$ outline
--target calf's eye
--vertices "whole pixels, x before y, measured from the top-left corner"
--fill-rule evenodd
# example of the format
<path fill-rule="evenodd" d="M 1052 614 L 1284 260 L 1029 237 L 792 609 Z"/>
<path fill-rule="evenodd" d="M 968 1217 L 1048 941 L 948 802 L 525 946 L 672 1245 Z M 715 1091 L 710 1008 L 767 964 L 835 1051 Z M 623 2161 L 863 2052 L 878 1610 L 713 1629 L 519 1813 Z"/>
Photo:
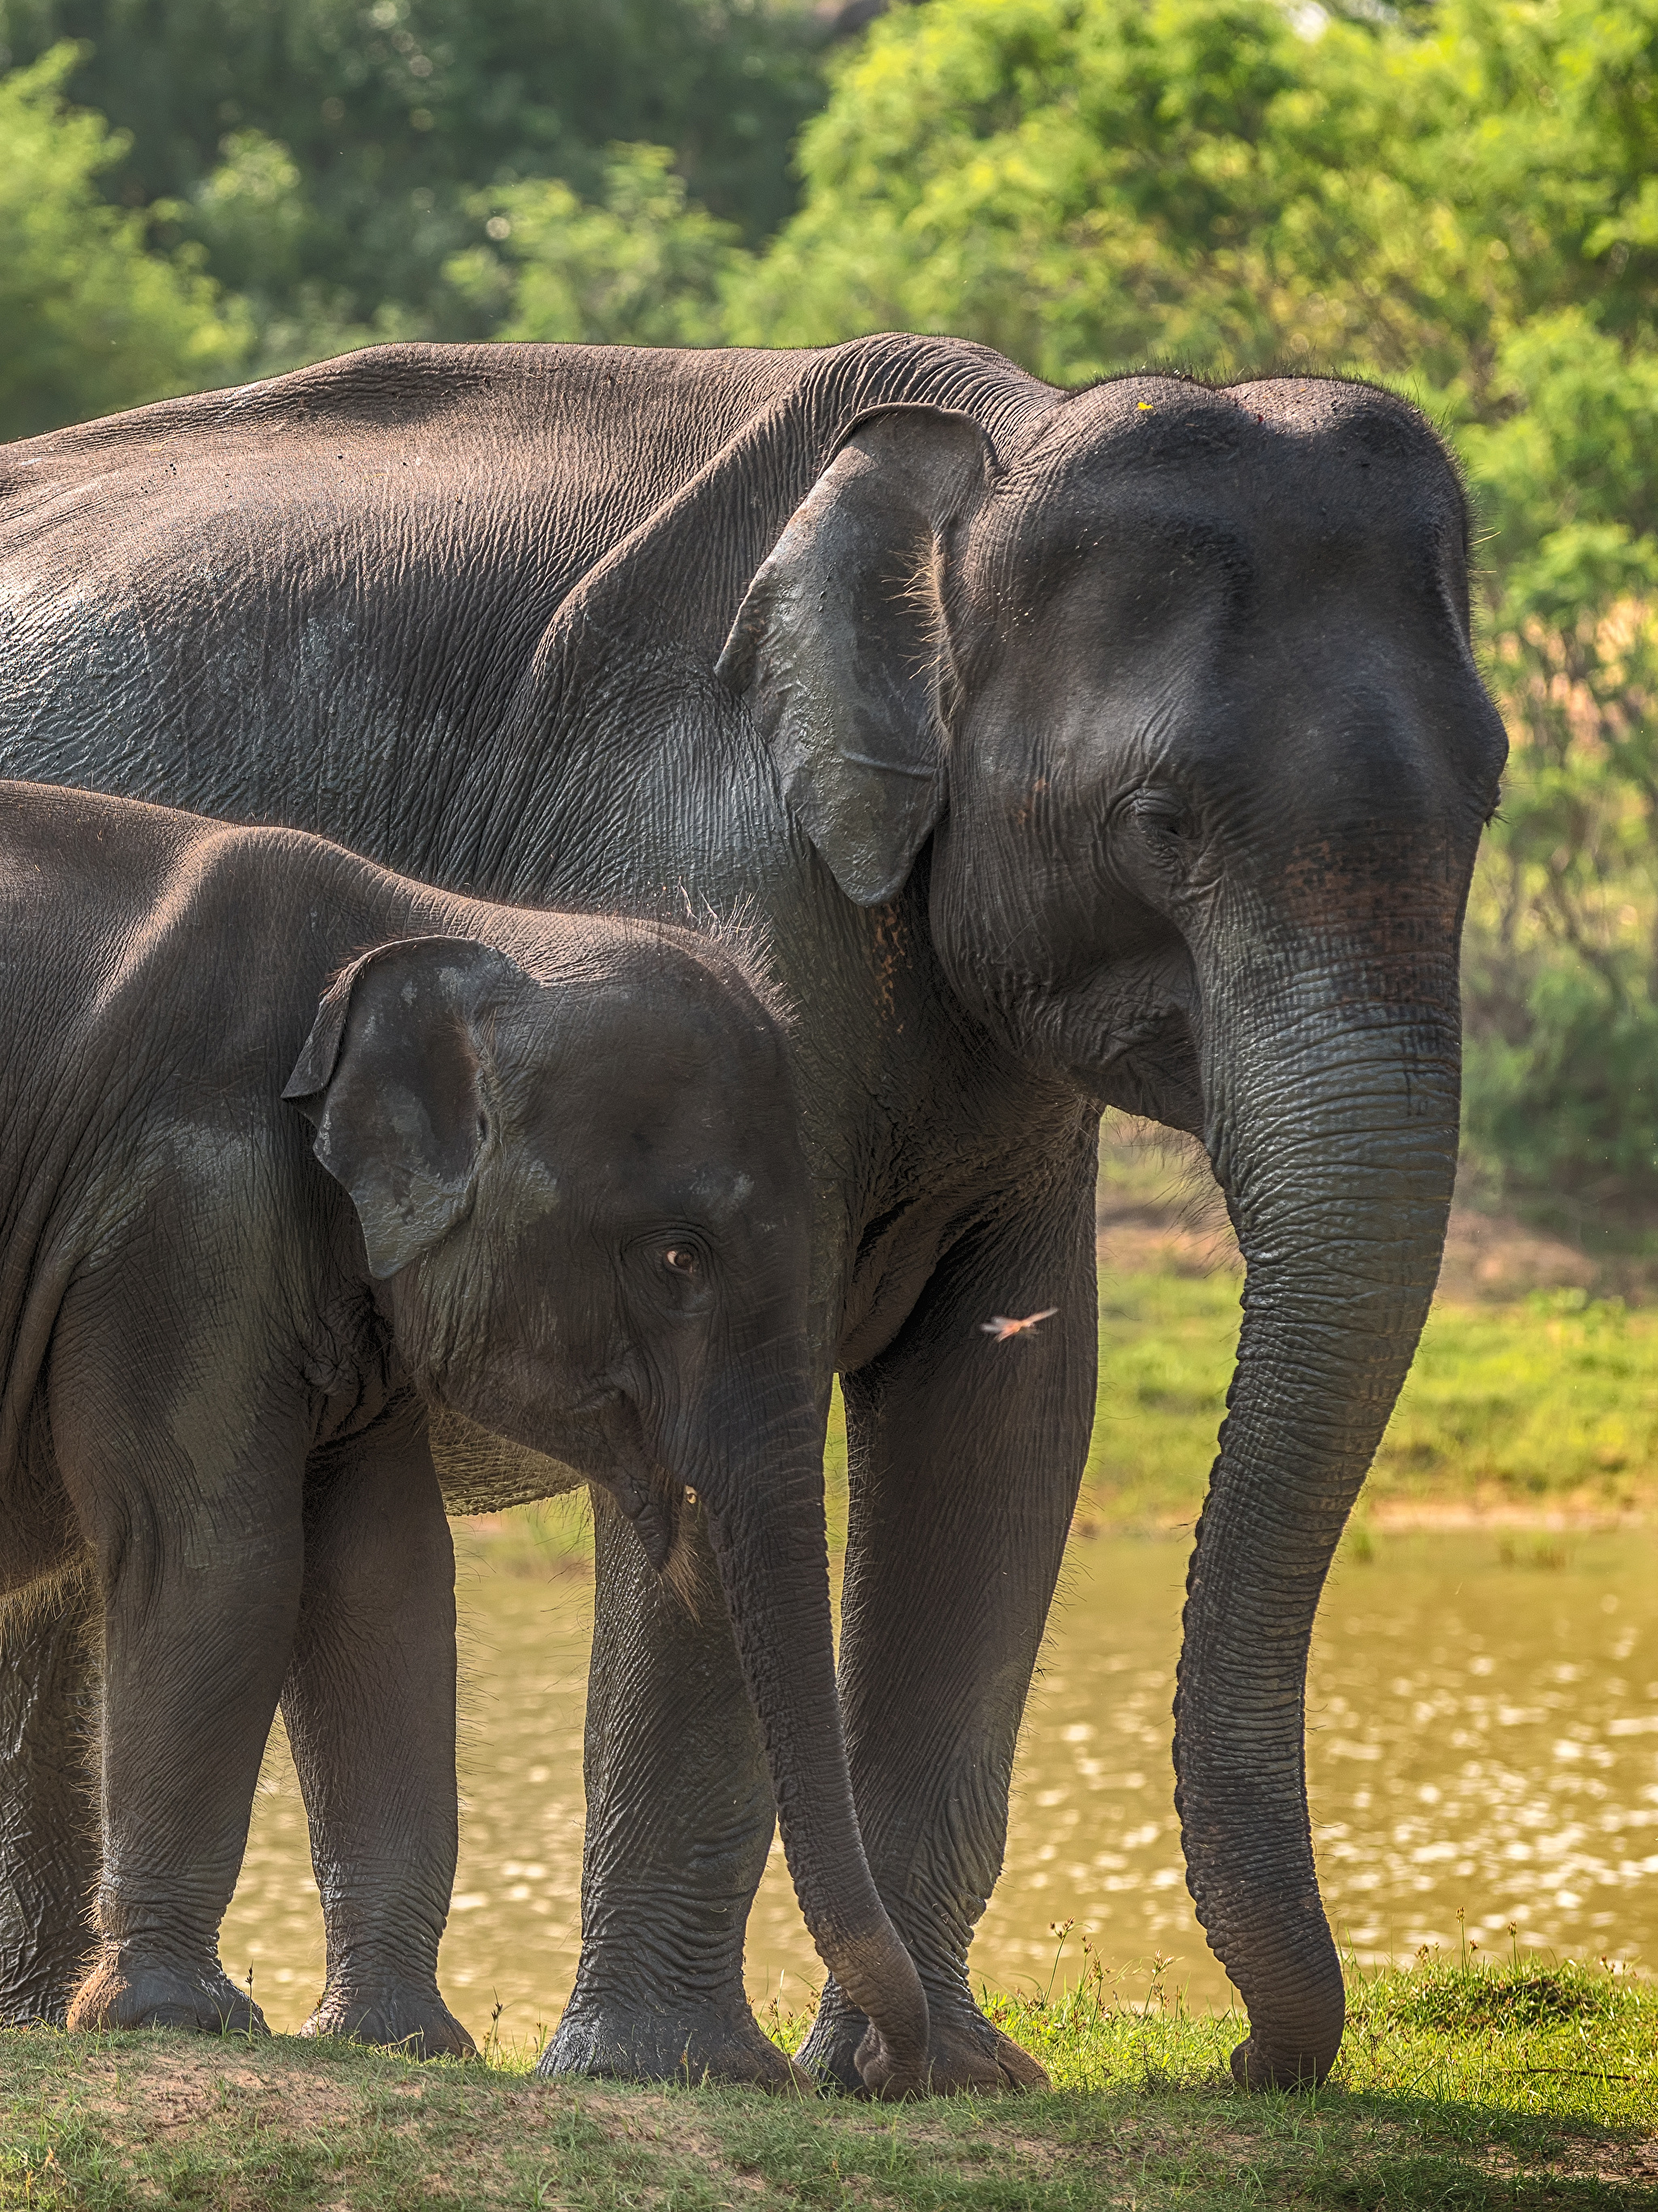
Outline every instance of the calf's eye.
<path fill-rule="evenodd" d="M 695 1277 L 699 1271 L 697 1258 L 694 1252 L 682 1248 L 669 1248 L 663 1255 L 664 1263 L 671 1271 L 687 1278 Z"/>

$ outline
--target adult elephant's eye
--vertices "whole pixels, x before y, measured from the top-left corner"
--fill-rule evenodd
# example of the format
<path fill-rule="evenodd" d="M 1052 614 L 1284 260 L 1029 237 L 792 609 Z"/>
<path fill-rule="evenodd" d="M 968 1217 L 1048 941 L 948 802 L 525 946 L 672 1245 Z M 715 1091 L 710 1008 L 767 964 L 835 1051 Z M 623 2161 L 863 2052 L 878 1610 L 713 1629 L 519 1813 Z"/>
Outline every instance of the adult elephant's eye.
<path fill-rule="evenodd" d="M 669 1248 L 663 1254 L 664 1265 L 671 1271 L 685 1278 L 694 1278 L 699 1273 L 699 1265 L 696 1255 L 687 1248 Z"/>
<path fill-rule="evenodd" d="M 1155 847 L 1166 850 L 1190 838 L 1193 826 L 1189 817 L 1177 798 L 1166 791 L 1143 793 L 1131 802 L 1132 815 L 1141 834 Z"/>

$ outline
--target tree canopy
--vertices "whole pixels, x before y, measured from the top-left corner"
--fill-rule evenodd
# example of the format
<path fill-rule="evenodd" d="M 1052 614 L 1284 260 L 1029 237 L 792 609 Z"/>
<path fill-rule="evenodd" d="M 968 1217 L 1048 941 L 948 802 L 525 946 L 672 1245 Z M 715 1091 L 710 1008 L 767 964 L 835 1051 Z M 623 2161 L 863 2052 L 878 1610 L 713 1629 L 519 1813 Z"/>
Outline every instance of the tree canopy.
<path fill-rule="evenodd" d="M 811 15 L 788 0 L 0 0 L 0 66 L 27 64 L 66 40 L 79 42 L 64 89 L 120 133 L 110 183 L 121 204 L 179 204 L 181 234 L 201 240 L 216 279 L 248 295 L 277 332 L 265 363 L 374 332 L 477 335 L 443 284 L 441 267 L 472 236 L 468 198 L 483 186 L 551 178 L 598 193 L 612 141 L 648 142 L 666 147 L 691 193 L 753 240 L 772 230 L 793 204 L 787 149 L 795 130 L 823 97 Z"/>
<path fill-rule="evenodd" d="M 152 224 L 167 210 L 122 210 L 110 205 L 99 190 L 102 177 L 123 158 L 125 143 L 97 116 L 67 109 L 61 91 L 76 58 L 73 48 L 59 47 L 0 82 L 0 423 L 14 437 L 217 380 L 234 372 L 250 343 L 247 318 L 237 301 L 223 300 L 199 270 L 200 252 L 151 251 Z"/>
<path fill-rule="evenodd" d="M 1658 872 L 1658 0 L 938 0 L 886 15 L 824 67 L 803 8 L 783 0 L 0 0 L 0 44 L 28 66 L 0 81 L 0 296 L 14 339 L 0 368 L 0 429 L 16 430 L 398 333 L 667 343 L 817 343 L 895 325 L 978 337 L 1062 383 L 1154 362 L 1219 376 L 1318 367 L 1379 377 L 1421 402 L 1460 453 L 1479 517 L 1481 645 L 1516 748 L 1505 805 L 1482 866 L 1469 932 L 1469 1127 L 1504 1175 L 1553 1192 L 1657 1196 Z"/>

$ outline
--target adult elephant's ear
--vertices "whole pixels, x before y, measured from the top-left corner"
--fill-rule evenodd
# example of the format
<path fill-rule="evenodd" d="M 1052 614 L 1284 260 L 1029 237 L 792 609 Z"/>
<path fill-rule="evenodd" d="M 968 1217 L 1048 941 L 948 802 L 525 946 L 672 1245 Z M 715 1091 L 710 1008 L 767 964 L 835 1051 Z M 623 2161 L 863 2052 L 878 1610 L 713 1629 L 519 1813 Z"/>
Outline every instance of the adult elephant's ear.
<path fill-rule="evenodd" d="M 793 808 L 845 893 L 859 905 L 876 906 L 896 895 L 944 810 L 948 792 L 944 728 L 950 652 L 941 589 L 941 568 L 950 527 L 982 497 L 996 465 L 986 434 L 969 416 L 927 406 L 905 405 L 881 410 L 861 421 L 799 509 L 749 587 L 717 665 L 726 683 L 751 696 Z"/>
<path fill-rule="evenodd" d="M 388 1278 L 439 1242 L 471 1212 L 480 1163 L 489 1140 L 493 1119 L 483 1042 L 486 1012 L 508 989 L 526 988 L 530 980 L 505 954 L 473 939 L 434 937 L 394 941 L 362 955 L 340 973 L 319 1003 L 312 1030 L 283 1092 L 314 1123 L 316 1158 L 350 1194 L 362 1228 L 372 1274 Z"/>

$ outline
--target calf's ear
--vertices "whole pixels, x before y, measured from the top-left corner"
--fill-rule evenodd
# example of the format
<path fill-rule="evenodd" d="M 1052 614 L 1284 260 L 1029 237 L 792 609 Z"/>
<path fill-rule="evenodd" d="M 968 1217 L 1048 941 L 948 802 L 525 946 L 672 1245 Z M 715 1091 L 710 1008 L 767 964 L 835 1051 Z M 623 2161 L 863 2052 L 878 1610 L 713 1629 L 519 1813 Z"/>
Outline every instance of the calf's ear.
<path fill-rule="evenodd" d="M 932 407 L 907 404 L 877 411 L 860 422 L 799 509 L 750 585 L 716 667 L 731 688 L 750 696 L 793 809 L 844 892 L 859 905 L 876 906 L 896 895 L 947 802 L 944 730 L 950 652 L 939 580 L 950 531 L 985 493 L 996 466 L 987 436 L 972 417 Z"/>
<path fill-rule="evenodd" d="M 394 941 L 364 954 L 341 972 L 319 1003 L 309 1036 L 283 1092 L 315 1126 L 314 1156 L 350 1194 L 361 1224 L 372 1274 L 389 1278 L 441 1239 L 469 1214 L 493 1116 L 486 1082 L 483 1030 L 489 1008 L 530 980 L 505 954 L 473 939 L 434 937 Z"/>

